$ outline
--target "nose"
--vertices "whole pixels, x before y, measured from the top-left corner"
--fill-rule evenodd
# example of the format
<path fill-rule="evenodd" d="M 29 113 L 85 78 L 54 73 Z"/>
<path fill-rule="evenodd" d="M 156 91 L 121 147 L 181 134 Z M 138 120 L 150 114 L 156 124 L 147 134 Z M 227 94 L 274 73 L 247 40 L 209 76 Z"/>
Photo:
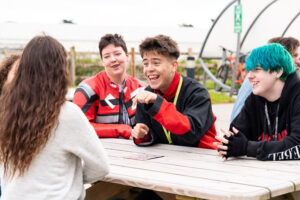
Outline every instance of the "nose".
<path fill-rule="evenodd" d="M 248 75 L 248 78 L 249 80 L 253 78 L 254 78 L 254 74 L 253 71 L 249 71 L 247 77 Z"/>
<path fill-rule="evenodd" d="M 295 67 L 298 67 L 296 66 L 300 64 L 300 59 L 299 61 L 300 58 L 296 57 L 295 59 L 294 57 L 294 61 Z"/>
<path fill-rule="evenodd" d="M 115 62 L 116 60 L 116 58 L 113 54 L 111 57 L 111 62 Z"/>
<path fill-rule="evenodd" d="M 153 71 L 154 69 L 153 65 L 151 65 L 150 63 L 146 66 L 144 66 L 144 74 L 148 73 Z"/>

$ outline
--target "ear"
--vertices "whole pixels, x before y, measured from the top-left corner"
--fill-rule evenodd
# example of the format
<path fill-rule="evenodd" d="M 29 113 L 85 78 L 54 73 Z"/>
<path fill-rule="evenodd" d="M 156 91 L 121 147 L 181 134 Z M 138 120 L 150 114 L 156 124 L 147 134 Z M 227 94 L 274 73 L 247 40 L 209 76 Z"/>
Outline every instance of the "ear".
<path fill-rule="evenodd" d="M 177 60 L 173 60 L 172 63 L 173 68 L 174 66 L 175 72 L 177 69 L 178 65 L 179 65 Z"/>
<path fill-rule="evenodd" d="M 276 72 L 276 78 L 278 78 L 278 79 L 282 76 L 283 72 L 283 69 L 279 70 L 281 71 Z"/>
<path fill-rule="evenodd" d="M 129 60 L 129 52 L 126 53 L 127 63 Z"/>

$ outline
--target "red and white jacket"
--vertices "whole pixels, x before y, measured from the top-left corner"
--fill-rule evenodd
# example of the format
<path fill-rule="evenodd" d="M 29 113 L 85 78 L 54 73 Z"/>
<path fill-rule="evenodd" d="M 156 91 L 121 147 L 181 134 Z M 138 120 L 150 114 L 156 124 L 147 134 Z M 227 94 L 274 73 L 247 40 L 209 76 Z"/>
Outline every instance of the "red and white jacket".
<path fill-rule="evenodd" d="M 128 139 L 130 136 L 131 130 L 135 123 L 135 116 L 136 108 L 132 106 L 132 100 L 136 95 L 145 85 L 144 83 L 126 74 L 125 80 L 125 84 L 123 88 L 123 98 L 124 99 L 120 98 L 119 86 L 110 80 L 105 71 L 101 71 L 96 75 L 92 77 L 85 80 L 79 84 L 76 90 L 74 95 L 73 102 L 80 107 L 94 128 L 96 132 L 99 137 L 108 137 L 115 138 L 121 136 Z M 123 105 L 122 101 L 123 99 L 130 121 L 130 125 L 124 124 L 123 119 Z"/>

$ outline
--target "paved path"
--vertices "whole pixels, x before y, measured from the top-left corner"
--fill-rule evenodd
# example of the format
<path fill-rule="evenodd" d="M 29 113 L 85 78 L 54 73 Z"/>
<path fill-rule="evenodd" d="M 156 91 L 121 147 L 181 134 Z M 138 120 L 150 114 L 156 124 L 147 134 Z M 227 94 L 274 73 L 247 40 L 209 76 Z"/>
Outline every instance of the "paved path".
<path fill-rule="evenodd" d="M 217 117 L 216 124 L 217 133 L 220 134 L 221 134 L 220 128 L 227 130 L 228 130 L 230 122 L 230 118 L 233 106 L 233 104 L 213 104 L 212 107 L 214 114 Z"/>

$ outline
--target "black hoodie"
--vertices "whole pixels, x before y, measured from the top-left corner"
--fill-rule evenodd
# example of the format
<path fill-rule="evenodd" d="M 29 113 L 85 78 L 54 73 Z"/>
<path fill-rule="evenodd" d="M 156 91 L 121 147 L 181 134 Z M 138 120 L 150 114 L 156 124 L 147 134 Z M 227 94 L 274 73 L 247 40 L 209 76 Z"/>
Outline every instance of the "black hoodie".
<path fill-rule="evenodd" d="M 278 121 L 278 129 L 277 140 L 275 140 L 275 135 L 274 133 L 276 110 L 270 111 L 273 103 L 267 101 L 266 99 L 251 93 L 247 99 L 243 108 L 239 114 L 230 125 L 230 130 L 234 127 L 243 133 L 248 139 L 247 156 L 254 157 L 260 160 L 300 160 L 300 80 L 296 72 L 288 76 L 279 100 Z M 267 124 L 267 120 L 265 112 L 265 104 L 267 104 L 271 123 L 271 132 Z"/>

